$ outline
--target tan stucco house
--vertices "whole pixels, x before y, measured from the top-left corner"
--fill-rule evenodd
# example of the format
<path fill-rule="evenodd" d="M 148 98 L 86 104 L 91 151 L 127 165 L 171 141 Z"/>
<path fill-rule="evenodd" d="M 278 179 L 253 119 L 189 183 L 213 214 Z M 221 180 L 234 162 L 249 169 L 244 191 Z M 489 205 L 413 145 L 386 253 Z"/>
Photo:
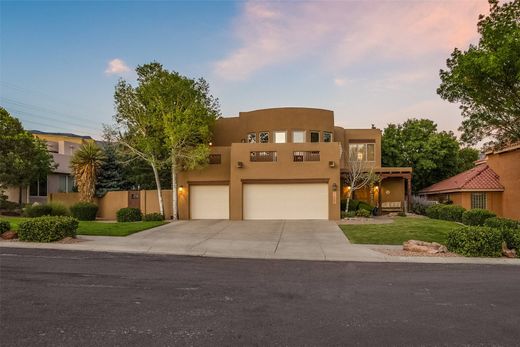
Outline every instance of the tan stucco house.
<path fill-rule="evenodd" d="M 71 192 L 73 187 L 73 179 L 69 165 L 73 154 L 81 145 L 88 141 L 94 141 L 90 136 L 83 136 L 67 133 L 56 133 L 31 130 L 30 132 L 36 137 L 46 142 L 48 151 L 52 154 L 54 162 L 57 165 L 53 172 L 43 180 L 34 181 L 30 186 L 22 189 L 22 203 L 32 203 L 36 202 L 41 203 L 47 202 L 49 194 L 60 192 Z M 8 187 L 6 193 L 9 201 L 18 202 L 20 187 Z"/>
<path fill-rule="evenodd" d="M 490 210 L 500 216 L 520 220 L 520 142 L 497 150 L 488 151 L 483 159 L 477 161 L 475 167 L 466 171 L 421 190 L 419 194 L 433 200 L 441 202 L 450 201 L 467 209 L 476 208 L 482 208 Z"/>
<path fill-rule="evenodd" d="M 238 117 L 219 118 L 216 123 L 208 166 L 200 170 L 181 172 L 178 179 L 179 219 L 229 219 L 236 220 L 267 219 L 328 219 L 335 220 L 340 218 L 340 200 L 346 197 L 349 187 L 344 184 L 344 176 L 347 169 L 348 153 L 355 151 L 358 160 L 366 162 L 382 180 L 374 186 L 355 192 L 355 198 L 367 201 L 383 210 L 404 210 L 411 193 L 411 168 L 381 168 L 381 130 L 376 128 L 366 129 L 347 129 L 335 125 L 333 111 L 309 108 L 273 108 L 240 113 Z"/>

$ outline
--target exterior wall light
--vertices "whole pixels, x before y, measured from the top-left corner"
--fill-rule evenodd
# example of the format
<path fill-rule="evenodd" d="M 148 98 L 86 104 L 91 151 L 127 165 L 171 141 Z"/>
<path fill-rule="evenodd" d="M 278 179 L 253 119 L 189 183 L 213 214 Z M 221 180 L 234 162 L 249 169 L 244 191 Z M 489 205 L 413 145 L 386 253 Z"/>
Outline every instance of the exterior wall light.
<path fill-rule="evenodd" d="M 242 161 L 238 161 L 237 164 L 237 168 L 243 168 L 244 166 L 243 162 Z"/>
<path fill-rule="evenodd" d="M 335 162 L 333 161 L 329 161 L 329 166 L 330 168 L 334 168 L 335 166 Z"/>
<path fill-rule="evenodd" d="M 178 191 L 180 192 L 183 192 L 184 189 L 183 185 L 181 185 L 178 187 Z"/>
<path fill-rule="evenodd" d="M 337 185 L 338 184 L 334 183 L 332 185 L 332 191 L 335 192 L 337 191 Z"/>
<path fill-rule="evenodd" d="M 209 146 L 212 146 L 213 145 L 212 142 L 209 142 Z"/>

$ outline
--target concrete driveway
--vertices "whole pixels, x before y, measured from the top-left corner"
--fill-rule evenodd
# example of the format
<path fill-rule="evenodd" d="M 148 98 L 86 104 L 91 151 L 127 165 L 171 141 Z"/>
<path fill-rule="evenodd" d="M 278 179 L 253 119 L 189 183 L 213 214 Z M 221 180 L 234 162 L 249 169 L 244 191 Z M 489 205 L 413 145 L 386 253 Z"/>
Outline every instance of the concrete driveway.
<path fill-rule="evenodd" d="M 291 259 L 324 260 L 342 260 L 346 257 L 351 258 L 360 252 L 359 257 L 368 255 L 373 256 L 378 253 L 365 249 L 361 249 L 350 244 L 348 240 L 335 222 L 319 220 L 299 220 L 239 221 L 217 220 L 199 220 L 195 221 L 179 221 L 157 228 L 131 235 L 125 238 L 129 242 L 150 246 L 146 251 L 208 256 L 251 258 Z"/>

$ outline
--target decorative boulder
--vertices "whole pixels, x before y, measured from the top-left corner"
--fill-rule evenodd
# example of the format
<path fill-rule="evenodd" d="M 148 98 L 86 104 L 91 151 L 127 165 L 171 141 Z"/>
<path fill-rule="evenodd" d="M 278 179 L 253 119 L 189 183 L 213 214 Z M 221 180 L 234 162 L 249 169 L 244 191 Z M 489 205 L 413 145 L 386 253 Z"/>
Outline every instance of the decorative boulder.
<path fill-rule="evenodd" d="M 439 243 L 433 242 L 426 242 L 415 240 L 410 240 L 403 243 L 403 250 L 407 251 L 433 254 L 440 253 L 447 253 L 447 248 Z"/>
<path fill-rule="evenodd" d="M 509 249 L 507 246 L 506 242 L 502 242 L 502 255 L 509 258 L 516 258 L 517 255 L 515 250 L 513 249 Z"/>
<path fill-rule="evenodd" d="M 2 232 L 1 236 L 3 239 L 8 240 L 14 239 L 18 238 L 18 234 L 16 232 L 12 231 L 7 231 L 3 233 Z"/>

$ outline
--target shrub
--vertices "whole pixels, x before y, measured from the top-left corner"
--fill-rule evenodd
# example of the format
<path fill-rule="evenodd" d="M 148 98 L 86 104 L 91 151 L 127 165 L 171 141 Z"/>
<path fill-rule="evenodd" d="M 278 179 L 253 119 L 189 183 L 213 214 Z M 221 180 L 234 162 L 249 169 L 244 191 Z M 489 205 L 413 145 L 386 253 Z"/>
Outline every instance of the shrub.
<path fill-rule="evenodd" d="M 484 225 L 489 227 L 503 229 L 515 229 L 519 227 L 520 227 L 520 223 L 517 221 L 511 219 L 505 218 L 496 217 L 493 217 L 489 218 L 484 221 Z"/>
<path fill-rule="evenodd" d="M 360 201 L 358 200 L 350 199 L 349 202 L 348 211 L 355 211 L 357 210 L 360 203 Z M 341 210 L 344 211 L 345 211 L 347 202 L 347 200 L 346 199 L 341 201 Z"/>
<path fill-rule="evenodd" d="M 32 218 L 51 215 L 52 209 L 52 207 L 48 205 L 44 204 L 36 204 L 32 205 L 28 205 L 24 210 L 24 216 Z"/>
<path fill-rule="evenodd" d="M 4 233 L 5 232 L 10 230 L 10 225 L 9 221 L 0 220 L 0 234 Z"/>
<path fill-rule="evenodd" d="M 19 239 L 23 241 L 44 242 L 50 242 L 60 240 L 66 237 L 75 237 L 79 222 L 75 218 L 67 216 L 47 216 L 45 217 L 40 217 L 25 221 L 20 223 L 18 233 Z"/>
<path fill-rule="evenodd" d="M 439 219 L 451 221 L 461 222 L 463 213 L 467 210 L 466 209 L 460 206 L 456 205 L 440 205 L 438 212 Z"/>
<path fill-rule="evenodd" d="M 56 202 L 51 202 L 46 205 L 51 207 L 51 211 L 50 215 L 53 216 L 66 216 L 70 215 L 69 209 L 64 205 L 62 203 Z"/>
<path fill-rule="evenodd" d="M 483 226 L 485 221 L 489 218 L 496 217 L 496 214 L 488 210 L 482 209 L 470 209 L 472 210 L 465 211 L 462 216 L 462 223 L 467 225 L 476 226 Z"/>
<path fill-rule="evenodd" d="M 358 210 L 363 209 L 369 211 L 371 214 L 375 207 L 365 202 L 361 201 L 360 201 L 358 205 Z"/>
<path fill-rule="evenodd" d="M 430 217 L 428 218 L 439 219 L 440 211 L 440 210 L 442 207 L 442 205 L 440 204 L 434 204 L 426 208 L 426 216 Z"/>
<path fill-rule="evenodd" d="M 404 217 L 406 217 L 407 216 L 405 212 L 401 211 L 397 213 L 397 216 Z"/>
<path fill-rule="evenodd" d="M 500 230 L 502 235 L 503 241 L 506 242 L 508 248 L 511 249 L 515 249 L 520 252 L 520 228 L 501 228 L 497 229 Z"/>
<path fill-rule="evenodd" d="M 364 217 L 367 218 L 371 217 L 371 212 L 365 209 L 360 209 L 355 212 L 356 216 L 360 217 Z"/>
<path fill-rule="evenodd" d="M 96 219 L 96 215 L 98 210 L 98 206 L 96 204 L 89 202 L 78 202 L 70 207 L 70 211 L 72 215 L 72 216 L 81 221 L 91 221 Z"/>
<path fill-rule="evenodd" d="M 488 227 L 474 226 L 463 226 L 447 232 L 447 246 L 449 250 L 465 256 L 477 256 L 500 257 L 502 253 L 502 235 L 500 230 Z"/>
<path fill-rule="evenodd" d="M 411 202 L 411 212 L 421 215 L 426 215 L 426 209 L 430 206 L 431 206 L 436 203 L 427 199 L 423 197 L 415 196 L 413 196 Z"/>
<path fill-rule="evenodd" d="M 151 213 L 143 215 L 142 220 L 145 221 L 162 221 L 164 220 L 164 216 L 162 214 L 158 213 Z"/>
<path fill-rule="evenodd" d="M 141 221 L 142 219 L 142 214 L 139 208 L 121 208 L 121 209 L 117 211 L 116 216 L 117 214 L 117 221 L 120 222 L 132 222 Z"/>
<path fill-rule="evenodd" d="M 0 209 L 4 209 L 10 211 L 14 210 L 19 208 L 19 204 L 15 202 L 9 201 L 5 199 L 0 199 Z"/>

